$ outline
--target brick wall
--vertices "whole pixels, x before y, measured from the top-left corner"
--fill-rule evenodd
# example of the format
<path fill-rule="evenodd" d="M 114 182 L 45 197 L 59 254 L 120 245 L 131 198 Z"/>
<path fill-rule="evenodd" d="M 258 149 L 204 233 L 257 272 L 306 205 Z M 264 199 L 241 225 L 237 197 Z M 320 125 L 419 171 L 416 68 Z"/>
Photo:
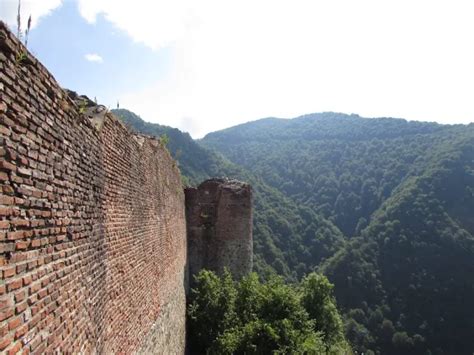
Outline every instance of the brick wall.
<path fill-rule="evenodd" d="M 32 56 L 19 60 L 23 48 L 0 21 L 0 322 L 0 351 L 14 353 L 21 350 L 36 353 L 56 350 L 71 352 L 131 352 L 182 353 L 184 349 L 184 272 L 186 256 L 184 201 L 178 169 L 168 153 L 156 140 L 131 134 L 118 120 L 108 114 L 98 119 L 89 120 L 59 86 L 48 71 Z"/>
<path fill-rule="evenodd" d="M 252 268 L 253 245 L 252 240 L 252 194 L 251 187 L 247 184 L 234 180 L 213 178 L 205 181 L 196 188 L 189 188 L 185 189 L 186 199 L 186 211 L 188 242 L 188 259 L 189 275 L 194 275 L 204 268 L 221 273 L 226 266 L 233 276 L 238 278 L 250 272 Z"/>

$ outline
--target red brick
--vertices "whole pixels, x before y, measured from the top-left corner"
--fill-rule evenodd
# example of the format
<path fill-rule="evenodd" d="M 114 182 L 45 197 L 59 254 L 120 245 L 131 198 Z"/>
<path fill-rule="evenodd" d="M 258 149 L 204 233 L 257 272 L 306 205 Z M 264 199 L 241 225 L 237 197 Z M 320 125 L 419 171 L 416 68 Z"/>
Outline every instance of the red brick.
<path fill-rule="evenodd" d="M 28 227 L 30 223 L 30 221 L 25 219 L 15 219 L 17 220 L 13 220 L 10 222 L 12 226 L 17 227 Z"/>
<path fill-rule="evenodd" d="M 39 306 L 35 305 L 30 307 L 31 316 L 35 316 L 41 309 Z"/>
<path fill-rule="evenodd" d="M 32 174 L 31 170 L 29 169 L 24 168 L 20 167 L 17 168 L 17 173 L 22 176 L 31 176 Z"/>
<path fill-rule="evenodd" d="M 8 232 L 7 237 L 10 240 L 14 240 L 23 238 L 24 234 L 24 231 L 11 231 L 13 232 Z"/>
<path fill-rule="evenodd" d="M 29 295 L 35 294 L 37 292 L 41 289 L 41 283 L 39 282 L 32 284 L 29 289 Z"/>
<path fill-rule="evenodd" d="M 0 216 L 8 216 L 12 214 L 13 210 L 11 207 L 0 207 Z"/>
<path fill-rule="evenodd" d="M 4 325 L 0 325 L 0 339 L 2 339 L 8 332 L 8 325 L 5 321 L 5 323 L 2 324 Z"/>
<path fill-rule="evenodd" d="M 3 160 L 1 161 L 0 162 L 0 168 L 11 171 L 16 171 L 17 166 L 7 161 Z"/>
<path fill-rule="evenodd" d="M 37 261 L 30 261 L 32 262 L 28 262 L 28 270 L 34 269 L 37 265 Z"/>
<path fill-rule="evenodd" d="M 31 341 L 29 345 L 30 345 L 32 351 L 40 350 L 38 348 L 41 344 L 41 338 L 42 337 L 38 336 L 36 338 Z M 38 353 L 41 353 L 41 351 L 38 351 Z"/>
<path fill-rule="evenodd" d="M 8 297 L 0 299 L 0 310 L 5 310 L 7 308 L 12 306 L 12 302 L 10 298 Z"/>
<path fill-rule="evenodd" d="M 15 339 L 17 339 L 25 335 L 28 331 L 28 324 L 25 324 L 17 329 L 15 333 Z"/>
<path fill-rule="evenodd" d="M 11 186 L 7 185 L 3 185 L 2 189 L 4 194 L 11 195 L 12 195 L 16 192 L 14 190 Z"/>
<path fill-rule="evenodd" d="M 22 280 L 23 282 L 23 286 L 27 286 L 27 285 L 31 284 L 32 280 L 32 279 L 31 275 L 26 275 L 28 276 L 24 276 Z"/>
<path fill-rule="evenodd" d="M 10 309 L 5 309 L 1 311 L 0 312 L 0 322 L 13 316 L 14 312 L 13 308 L 8 308 Z"/>
<path fill-rule="evenodd" d="M 26 292 L 24 291 L 20 291 L 16 293 L 14 297 L 15 298 L 15 302 L 18 303 L 22 301 L 26 298 Z"/>
<path fill-rule="evenodd" d="M 17 170 L 17 173 L 20 175 L 25 175 L 30 176 L 32 172 L 25 168 L 20 168 L 20 166 Z M 24 157 L 20 157 L 20 161 L 21 165 L 26 166 L 30 165 L 29 164 L 29 160 Z M 22 171 L 19 170 L 22 169 Z M 26 174 L 25 172 L 26 170 Z"/>
<path fill-rule="evenodd" d="M 16 245 L 16 249 L 19 250 L 23 250 L 27 249 L 30 243 L 29 241 L 18 241 L 14 244 Z"/>
<path fill-rule="evenodd" d="M 17 354 L 20 350 L 21 352 L 22 347 L 22 343 L 21 342 L 17 342 L 12 348 L 8 349 L 8 355 L 12 355 Z"/>
<path fill-rule="evenodd" d="M 17 304 L 15 309 L 15 313 L 17 314 L 21 314 L 23 312 L 27 309 L 27 302 L 23 302 L 18 304 Z"/>
<path fill-rule="evenodd" d="M 2 350 L 3 351 L 6 347 L 10 345 L 13 340 L 13 336 L 9 335 L 9 336 L 4 337 L 1 339 L 0 340 L 0 350 Z"/>
<path fill-rule="evenodd" d="M 29 306 L 30 306 L 36 303 L 38 300 L 37 294 L 33 294 L 35 295 L 30 296 L 27 301 Z"/>
<path fill-rule="evenodd" d="M 7 268 L 3 270 L 3 276 L 4 278 L 8 278 L 14 276 L 16 273 L 16 267 L 14 266 Z"/>
<path fill-rule="evenodd" d="M 14 290 L 19 289 L 22 285 L 22 279 L 18 279 L 11 281 L 7 284 L 7 288 L 8 292 L 10 292 Z"/>
<path fill-rule="evenodd" d="M 0 195 L 0 204 L 5 205 L 12 205 L 14 202 L 14 198 L 10 196 Z"/>
<path fill-rule="evenodd" d="M 9 136 L 11 135 L 11 130 L 9 128 L 2 125 L 0 125 L 0 132 L 2 135 Z"/>
<path fill-rule="evenodd" d="M 10 331 L 15 329 L 19 327 L 23 322 L 22 323 L 22 318 L 23 317 L 19 316 L 15 318 L 10 320 L 8 323 L 8 326 Z"/>
<path fill-rule="evenodd" d="M 15 197 L 15 204 L 17 205 L 21 205 L 25 204 L 25 202 L 26 200 L 22 198 L 18 197 Z"/>
<path fill-rule="evenodd" d="M 11 161 L 13 161 L 17 160 L 17 156 L 18 156 L 16 151 L 10 148 L 7 148 L 8 157 L 9 157 Z M 12 136 L 12 138 L 16 138 L 17 137 L 16 133 L 13 133 Z"/>
<path fill-rule="evenodd" d="M 38 152 L 36 151 L 29 151 L 28 153 L 28 157 L 29 157 L 35 160 L 38 160 Z"/>
<path fill-rule="evenodd" d="M 22 272 L 26 271 L 27 267 L 27 263 L 22 263 L 24 264 L 18 264 L 16 267 L 16 273 L 19 274 L 24 273 Z"/>
<path fill-rule="evenodd" d="M 41 243 L 40 239 L 34 239 L 33 241 L 32 239 L 31 246 L 31 247 L 36 248 L 40 246 L 41 244 Z"/>
<path fill-rule="evenodd" d="M 32 329 L 40 322 L 41 318 L 41 314 L 36 314 L 38 315 L 33 316 L 31 320 L 29 321 L 28 326 L 30 330 Z"/>
<path fill-rule="evenodd" d="M 43 289 L 41 289 L 38 293 L 38 298 L 40 299 L 44 298 L 47 294 L 47 289 L 45 288 Z"/>

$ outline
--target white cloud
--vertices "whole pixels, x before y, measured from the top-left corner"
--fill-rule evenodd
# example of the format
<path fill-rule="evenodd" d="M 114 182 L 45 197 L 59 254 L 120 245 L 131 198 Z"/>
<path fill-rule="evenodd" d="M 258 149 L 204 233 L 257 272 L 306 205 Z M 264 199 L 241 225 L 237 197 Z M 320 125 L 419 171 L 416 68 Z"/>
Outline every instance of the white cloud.
<path fill-rule="evenodd" d="M 32 19 L 31 28 L 35 28 L 42 16 L 43 17 L 49 15 L 52 11 L 61 5 L 62 0 L 21 0 L 21 9 L 20 13 L 22 22 L 22 30 L 25 30 L 29 16 L 31 15 Z M 0 19 L 6 22 L 16 33 L 17 27 L 18 0 L 0 0 Z"/>
<path fill-rule="evenodd" d="M 474 85 L 474 48 L 471 44 L 474 27 L 472 16 L 474 5 L 470 0 L 447 1 L 437 0 L 400 1 L 360 0 L 307 1 L 253 0 L 152 1 L 138 0 L 133 2 L 112 0 L 78 0 L 81 13 L 91 23 L 101 14 L 136 40 L 156 50 L 169 45 L 174 49 L 173 69 L 166 79 L 138 92 L 123 93 L 122 106 L 132 109 L 147 119 L 189 130 L 195 136 L 241 122 L 268 116 L 293 117 L 300 114 L 330 110 L 369 116 L 391 116 L 411 119 L 469 123 L 474 119 L 474 107 L 471 103 Z"/>
<path fill-rule="evenodd" d="M 103 58 L 99 55 L 95 53 L 91 53 L 89 54 L 85 54 L 84 58 L 88 61 L 98 63 L 103 63 Z"/>
<path fill-rule="evenodd" d="M 178 0 L 169 1 L 167 0 L 158 0 L 154 1 L 146 0 L 135 0 L 132 2 L 124 0 L 77 0 L 80 13 L 89 23 L 94 23 L 99 15 L 103 16 L 109 21 L 130 35 L 134 40 L 144 43 L 154 49 L 158 49 L 165 46 L 172 44 L 185 33 L 187 26 L 187 22 L 190 18 L 188 1 Z"/>

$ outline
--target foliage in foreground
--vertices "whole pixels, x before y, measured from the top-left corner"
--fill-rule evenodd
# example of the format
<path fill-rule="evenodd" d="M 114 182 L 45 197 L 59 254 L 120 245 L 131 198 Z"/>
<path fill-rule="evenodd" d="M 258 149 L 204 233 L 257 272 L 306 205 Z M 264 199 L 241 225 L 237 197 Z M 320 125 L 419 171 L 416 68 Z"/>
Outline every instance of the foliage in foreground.
<path fill-rule="evenodd" d="M 286 284 L 281 277 L 273 276 L 265 283 L 261 282 L 255 272 L 235 282 L 227 271 L 221 278 L 211 271 L 203 270 L 195 278 L 195 286 L 191 292 L 188 308 L 188 334 L 189 348 L 193 354 L 289 354 L 300 353 L 323 354 L 352 354 L 343 336 L 343 326 L 332 295 L 332 286 L 325 276 L 314 273 L 310 274 L 297 285 Z"/>

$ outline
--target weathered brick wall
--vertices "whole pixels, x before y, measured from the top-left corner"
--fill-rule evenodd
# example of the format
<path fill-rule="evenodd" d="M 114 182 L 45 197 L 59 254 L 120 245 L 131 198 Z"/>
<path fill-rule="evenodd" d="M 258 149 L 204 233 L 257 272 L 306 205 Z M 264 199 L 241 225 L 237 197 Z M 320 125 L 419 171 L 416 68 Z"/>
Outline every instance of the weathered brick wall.
<path fill-rule="evenodd" d="M 112 339 L 105 348 L 106 352 L 118 352 L 127 349 L 135 349 L 137 345 L 144 346 L 143 341 L 149 337 L 149 329 L 163 312 L 164 300 L 168 303 L 177 299 L 181 302 L 172 312 L 172 318 L 166 321 L 166 330 L 173 340 L 161 339 L 170 343 L 167 352 L 155 342 L 146 345 L 164 353 L 178 353 L 184 344 L 185 314 L 184 283 L 184 270 L 186 254 L 186 229 L 184 215 L 184 196 L 178 169 L 169 154 L 158 141 L 136 137 L 125 131 L 123 125 L 107 119 L 101 132 L 104 140 L 105 194 L 106 217 L 105 230 L 108 249 L 106 284 L 111 297 L 105 304 L 107 323 L 114 325 L 104 334 L 106 339 Z"/>
<path fill-rule="evenodd" d="M 226 266 L 235 278 L 239 278 L 251 271 L 252 267 L 253 246 L 252 241 L 252 194 L 251 187 L 247 184 L 234 180 L 214 178 L 205 181 L 196 188 L 189 188 L 185 189 L 186 201 L 186 211 L 188 242 L 188 264 L 190 277 L 204 268 L 221 273 Z"/>
<path fill-rule="evenodd" d="M 0 21 L 0 335 L 0 351 L 13 353 L 20 350 L 36 353 L 57 350 L 64 352 L 130 353 L 136 351 L 163 353 L 183 353 L 185 321 L 184 282 L 186 251 L 184 201 L 178 169 L 166 150 L 155 140 L 131 134 L 121 123 L 108 114 L 93 124 L 69 98 L 43 66 L 31 56 L 23 60 L 17 55 L 25 50 Z"/>

